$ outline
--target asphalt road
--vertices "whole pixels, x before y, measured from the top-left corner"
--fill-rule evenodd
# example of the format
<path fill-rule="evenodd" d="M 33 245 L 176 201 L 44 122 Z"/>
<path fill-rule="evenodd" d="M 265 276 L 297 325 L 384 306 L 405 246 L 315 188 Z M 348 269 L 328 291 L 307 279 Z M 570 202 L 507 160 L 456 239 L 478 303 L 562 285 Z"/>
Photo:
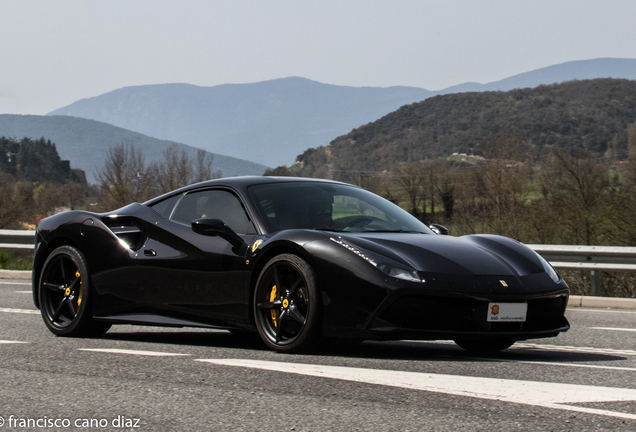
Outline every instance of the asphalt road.
<path fill-rule="evenodd" d="M 485 356 L 474 356 L 448 342 L 367 342 L 351 347 L 334 346 L 314 355 L 282 355 L 266 350 L 257 339 L 218 331 L 127 326 L 115 326 L 101 339 L 58 338 L 49 333 L 32 303 L 29 282 L 0 280 L 0 430 L 92 430 L 197 431 L 459 431 L 498 431 L 502 430 L 561 431 L 636 430 L 636 311 L 572 309 L 567 314 L 573 329 L 557 338 L 520 343 L 501 353 Z"/>

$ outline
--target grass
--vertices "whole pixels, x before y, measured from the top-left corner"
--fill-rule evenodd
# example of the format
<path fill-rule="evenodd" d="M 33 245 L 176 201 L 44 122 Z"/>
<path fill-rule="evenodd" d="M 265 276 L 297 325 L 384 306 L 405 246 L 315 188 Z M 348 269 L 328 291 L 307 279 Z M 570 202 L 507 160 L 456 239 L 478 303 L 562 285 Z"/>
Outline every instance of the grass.
<path fill-rule="evenodd" d="M 0 269 L 11 270 L 32 270 L 32 259 L 33 251 L 22 251 L 16 252 L 4 250 L 0 250 Z"/>

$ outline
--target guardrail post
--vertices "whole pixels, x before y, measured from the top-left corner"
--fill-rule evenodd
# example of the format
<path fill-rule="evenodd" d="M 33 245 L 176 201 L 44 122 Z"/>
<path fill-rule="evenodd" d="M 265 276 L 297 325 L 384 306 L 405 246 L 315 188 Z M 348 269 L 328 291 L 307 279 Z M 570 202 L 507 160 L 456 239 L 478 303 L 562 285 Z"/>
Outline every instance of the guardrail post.
<path fill-rule="evenodd" d="M 601 283 L 600 285 L 601 277 L 601 271 L 596 270 L 592 270 L 591 273 L 591 281 L 592 285 L 591 294 L 593 296 L 601 296 Z"/>

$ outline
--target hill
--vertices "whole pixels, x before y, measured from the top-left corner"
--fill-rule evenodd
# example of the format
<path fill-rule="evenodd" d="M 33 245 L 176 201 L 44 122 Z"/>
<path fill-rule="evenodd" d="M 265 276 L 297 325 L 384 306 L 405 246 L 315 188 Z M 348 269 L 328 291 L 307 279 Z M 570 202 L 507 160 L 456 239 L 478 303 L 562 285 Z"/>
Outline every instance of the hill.
<path fill-rule="evenodd" d="M 332 140 L 401 107 L 436 95 L 472 91 L 507 90 L 561 82 L 569 80 L 607 77 L 636 79 L 636 59 L 594 59 L 570 62 L 539 69 L 487 84 L 467 83 L 437 91 L 411 87 L 372 88 L 329 85 L 302 78 L 287 78 L 248 84 L 229 84 L 210 87 L 201 87 L 185 84 L 170 84 L 127 87 L 98 96 L 81 100 L 49 114 L 66 115 L 91 119 L 111 124 L 157 138 L 185 143 L 211 151 L 258 162 L 272 167 L 291 164 L 297 155 L 309 148 L 328 144 Z"/>
<path fill-rule="evenodd" d="M 127 87 L 92 98 L 82 100 L 49 114 L 74 116 L 97 120 L 159 138 L 178 141 L 208 150 L 273 166 L 292 163 L 296 155 L 310 147 L 327 144 L 330 140 L 360 125 L 374 120 L 406 104 L 422 100 L 431 95 L 430 91 L 409 87 L 373 88 L 369 87 L 357 88 L 324 84 L 301 78 L 287 78 L 250 84 L 230 84 L 211 87 L 201 87 L 185 84 L 170 84 Z"/>
<path fill-rule="evenodd" d="M 625 157 L 627 148 L 627 125 L 636 122 L 636 81 L 609 79 L 574 81 L 529 89 L 519 89 L 506 92 L 483 92 L 452 94 L 433 97 L 422 102 L 405 106 L 386 116 L 336 139 L 327 146 L 308 150 L 297 158 L 301 175 L 340 178 L 347 178 L 347 173 L 389 170 L 400 162 L 449 156 L 454 153 L 482 154 L 484 144 L 502 130 L 522 141 L 523 158 L 540 157 L 555 147 L 568 149 L 577 153 L 590 152 L 601 156 L 610 149 L 617 158 Z"/>
<path fill-rule="evenodd" d="M 60 157 L 70 161 L 71 166 L 84 170 L 88 183 L 95 183 L 97 171 L 102 167 L 109 147 L 125 142 L 134 144 L 143 151 L 147 162 L 163 159 L 163 152 L 170 144 L 176 144 L 192 158 L 196 155 L 196 148 L 182 144 L 154 138 L 105 123 L 87 119 L 64 116 L 4 115 L 0 115 L 0 136 L 19 139 L 25 137 L 36 139 L 44 137 L 55 143 Z M 259 164 L 214 153 L 213 171 L 221 170 L 223 176 L 248 175 L 261 175 L 267 167 Z"/>

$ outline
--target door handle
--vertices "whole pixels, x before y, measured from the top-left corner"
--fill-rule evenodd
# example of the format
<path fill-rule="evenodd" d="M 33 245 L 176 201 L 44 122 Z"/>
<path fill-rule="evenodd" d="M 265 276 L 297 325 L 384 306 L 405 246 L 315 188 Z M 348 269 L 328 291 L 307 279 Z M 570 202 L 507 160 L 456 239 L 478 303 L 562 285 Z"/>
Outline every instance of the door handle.
<path fill-rule="evenodd" d="M 144 255 L 147 256 L 156 256 L 157 254 L 155 250 L 149 249 L 145 249 L 144 251 Z"/>

